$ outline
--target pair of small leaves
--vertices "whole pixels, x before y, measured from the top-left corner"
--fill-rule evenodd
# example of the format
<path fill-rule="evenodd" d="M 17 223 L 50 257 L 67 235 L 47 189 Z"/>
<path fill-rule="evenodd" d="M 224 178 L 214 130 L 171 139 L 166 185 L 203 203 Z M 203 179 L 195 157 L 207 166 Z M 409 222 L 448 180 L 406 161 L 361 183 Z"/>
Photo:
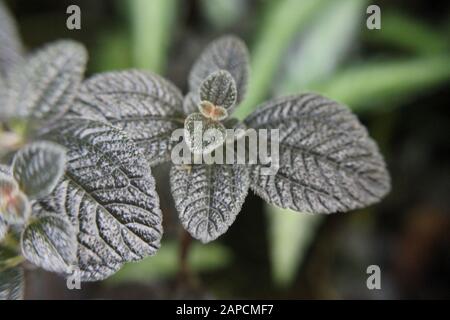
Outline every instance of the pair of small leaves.
<path fill-rule="evenodd" d="M 162 218 L 154 182 L 149 165 L 143 153 L 122 130 L 105 123 L 86 119 L 71 119 L 52 128 L 48 136 L 68 148 L 68 160 L 66 174 L 51 196 L 38 203 L 41 212 L 49 211 L 68 217 L 76 231 L 77 237 L 76 241 L 77 249 L 76 266 L 80 269 L 81 281 L 95 281 L 104 279 L 114 273 L 126 262 L 139 260 L 155 253 L 159 247 L 162 234 Z"/>
<path fill-rule="evenodd" d="M 2 97 L 2 105 L 7 116 L 11 118 L 23 118 L 38 122 L 48 123 L 56 120 L 66 112 L 74 99 L 82 79 L 87 59 L 87 53 L 83 46 L 73 41 L 63 40 L 46 46 L 25 59 L 25 63 L 13 65 L 5 81 L 4 97 Z"/>

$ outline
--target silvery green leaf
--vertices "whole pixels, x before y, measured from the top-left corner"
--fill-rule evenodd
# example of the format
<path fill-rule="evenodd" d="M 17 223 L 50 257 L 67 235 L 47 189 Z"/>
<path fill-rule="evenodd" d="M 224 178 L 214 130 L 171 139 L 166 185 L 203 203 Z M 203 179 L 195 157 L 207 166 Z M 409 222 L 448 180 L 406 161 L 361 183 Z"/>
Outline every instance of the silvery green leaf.
<path fill-rule="evenodd" d="M 27 220 L 30 215 L 31 211 L 31 206 L 29 202 L 27 197 L 20 191 L 17 183 L 14 179 L 10 174 L 0 172 L 0 213 L 8 224 L 23 224 Z"/>
<path fill-rule="evenodd" d="M 24 64 L 18 65 L 13 69 L 9 78 L 10 89 L 6 98 L 6 107 L 13 112 L 13 116 L 18 117 L 51 122 L 66 112 L 73 101 L 82 79 L 87 59 L 87 53 L 85 49 L 82 45 L 72 41 L 66 40 L 62 40 L 48 45 L 39 50 L 28 58 Z"/>
<path fill-rule="evenodd" d="M 226 138 L 226 128 L 219 122 L 206 118 L 201 113 L 194 113 L 186 118 L 184 132 L 184 138 L 187 145 L 193 154 L 208 154 L 223 144 Z"/>
<path fill-rule="evenodd" d="M 95 281 L 104 279 L 115 272 L 126 262 L 139 260 L 156 252 L 159 247 L 162 234 L 162 217 L 159 205 L 159 201 L 150 167 L 143 153 L 128 137 L 124 132 L 108 124 L 80 119 L 73 119 L 53 128 L 49 135 L 55 137 L 57 141 L 68 149 L 68 159 L 65 177 L 55 190 L 49 200 L 40 202 L 43 209 L 67 215 L 77 231 L 78 248 L 77 253 L 77 263 L 83 281 Z M 52 198 L 60 200 L 55 202 Z"/>
<path fill-rule="evenodd" d="M 18 267 L 9 268 L 0 272 L 0 300 L 22 300 L 24 296 L 24 273 L 22 267 L 18 266 Z"/>
<path fill-rule="evenodd" d="M 107 122 L 107 120 L 103 114 L 96 108 L 93 107 L 85 102 L 82 101 L 78 99 L 76 99 L 70 106 L 68 111 L 64 117 L 65 119 L 72 118 L 78 118 L 90 120 L 103 122 Z"/>
<path fill-rule="evenodd" d="M 35 142 L 26 146 L 17 152 L 14 158 L 12 167 L 14 176 L 20 188 L 29 198 L 36 199 L 46 196 L 52 191 L 62 176 L 64 172 L 66 160 L 66 152 L 64 148 L 54 143 L 43 141 L 39 142 Z"/>
<path fill-rule="evenodd" d="M 72 265 L 76 264 L 76 255 L 77 243 L 75 231 L 72 225 L 64 215 L 47 214 L 35 219 L 27 225 L 21 236 L 21 243 L 22 253 L 27 260 L 40 267 L 48 271 L 64 274 L 68 273 Z"/>
<path fill-rule="evenodd" d="M 17 28 L 16 24 L 9 11 L 4 4 L 3 1 L 0 1 L 0 78 L 1 76 L 5 77 L 13 65 L 18 64 L 22 62 L 23 54 L 23 50 L 22 45 Z"/>
<path fill-rule="evenodd" d="M 224 36 L 212 42 L 203 52 L 199 58 L 195 63 L 189 75 L 189 88 L 191 92 L 198 92 L 201 85 L 206 78 L 213 73 L 219 70 L 226 70 L 231 74 L 235 81 L 237 89 L 237 99 L 236 103 L 239 104 L 243 99 L 246 92 L 249 70 L 249 55 L 245 44 L 239 39 L 233 36 Z"/>
<path fill-rule="evenodd" d="M 178 89 L 168 81 L 157 75 L 139 71 L 123 71 L 106 73 L 95 76 L 84 83 L 81 90 L 80 99 L 83 103 L 99 111 L 108 122 L 124 130 L 137 145 L 145 150 L 149 163 L 153 165 L 170 160 L 170 151 L 172 146 L 171 135 L 174 130 L 182 127 L 184 119 L 183 114 L 183 98 Z"/>
<path fill-rule="evenodd" d="M 251 166 L 251 186 L 254 191 L 270 203 L 297 211 L 315 213 L 330 213 L 361 208 L 379 201 L 390 189 L 390 178 L 383 159 L 375 143 L 369 136 L 365 128 L 348 108 L 326 98 L 315 94 L 306 94 L 275 99 L 264 104 L 245 121 L 248 126 L 257 129 L 279 129 L 280 168 L 275 175 L 261 175 L 262 165 Z"/>
<path fill-rule="evenodd" d="M 196 93 L 192 92 L 190 92 L 184 97 L 183 104 L 183 110 L 185 114 L 185 115 L 189 115 L 193 113 L 197 113 L 199 111 L 200 99 L 200 98 L 197 92 Z"/>
<path fill-rule="evenodd" d="M 171 172 L 171 189 L 179 215 L 180 220 L 184 228 L 195 238 L 200 240 L 205 243 L 214 240 L 227 231 L 229 227 L 235 220 L 247 195 L 249 184 L 248 169 L 243 165 L 194 165 L 189 169 L 184 168 L 172 167 Z"/>
<path fill-rule="evenodd" d="M 227 71 L 224 70 L 220 70 L 213 73 L 206 78 L 202 83 L 200 89 L 200 99 L 203 101 L 207 101 L 212 103 L 213 105 L 222 107 L 230 111 L 235 105 L 237 97 L 237 91 L 236 84 L 231 74 Z"/>

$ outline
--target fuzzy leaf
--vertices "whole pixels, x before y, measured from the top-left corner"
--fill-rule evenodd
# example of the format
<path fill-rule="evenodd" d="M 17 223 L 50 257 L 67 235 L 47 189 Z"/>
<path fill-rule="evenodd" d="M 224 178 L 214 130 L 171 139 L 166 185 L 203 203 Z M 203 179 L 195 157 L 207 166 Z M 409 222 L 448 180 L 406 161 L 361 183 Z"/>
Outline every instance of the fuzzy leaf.
<path fill-rule="evenodd" d="M 0 272 L 0 300 L 22 300 L 24 295 L 24 275 L 22 267 L 15 267 L 13 268 L 9 268 Z"/>
<path fill-rule="evenodd" d="M 83 46 L 75 42 L 67 40 L 63 40 L 50 44 L 39 50 L 28 58 L 24 64 L 18 65 L 12 70 L 10 80 L 9 78 L 10 89 L 6 98 L 6 107 L 12 112 L 12 116 L 16 117 L 27 118 L 49 122 L 54 120 L 66 112 L 73 101 L 82 79 L 87 59 L 87 52 Z"/>
<path fill-rule="evenodd" d="M 9 11 L 4 4 L 3 1 L 0 1 L 0 75 L 5 77 L 13 65 L 21 63 L 23 56 L 22 57 L 23 51 L 22 44 L 19 36 L 16 24 Z"/>
<path fill-rule="evenodd" d="M 245 121 L 250 128 L 280 129 L 280 170 L 274 175 L 260 175 L 261 165 L 256 165 L 251 168 L 251 186 L 254 191 L 267 201 L 278 206 L 298 211 L 314 213 L 330 213 L 361 208 L 379 201 L 390 189 L 390 179 L 384 162 L 374 141 L 369 137 L 365 128 L 348 108 L 321 96 L 313 94 L 307 94 L 276 99 L 263 105 Z"/>
<path fill-rule="evenodd" d="M 193 154 L 208 154 L 223 144 L 226 138 L 226 128 L 219 122 L 206 118 L 201 113 L 194 113 L 187 117 L 185 122 L 184 137 L 186 143 Z"/>
<path fill-rule="evenodd" d="M 16 180 L 19 184 L 20 189 L 30 198 L 37 199 L 48 195 L 55 187 L 64 172 L 66 160 L 66 152 L 64 148 L 54 143 L 46 142 L 42 141 L 33 143 L 25 147 L 17 152 L 14 158 L 13 165 L 13 173 Z"/>
<path fill-rule="evenodd" d="M 235 219 L 240 210 L 248 192 L 249 182 L 248 169 L 242 165 L 194 165 L 189 169 L 172 167 L 171 174 L 171 189 L 179 215 L 180 220 L 184 228 L 195 238 L 200 240 L 204 243 L 214 240 L 226 232 Z"/>
<path fill-rule="evenodd" d="M 223 70 L 220 70 L 213 73 L 206 78 L 203 82 L 200 88 L 200 100 L 205 101 L 211 102 L 214 106 L 220 106 L 228 110 L 230 110 L 234 107 L 236 102 L 237 92 L 236 84 L 231 74 L 227 71 Z"/>
<path fill-rule="evenodd" d="M 31 206 L 26 196 L 20 191 L 17 183 L 11 175 L 0 172 L 0 213 L 8 224 L 23 224 L 27 220 L 30 215 L 31 211 Z"/>
<path fill-rule="evenodd" d="M 159 247 L 162 234 L 161 215 L 159 200 L 150 168 L 143 154 L 124 132 L 104 123 L 78 119 L 73 119 L 52 130 L 48 135 L 58 137 L 57 141 L 68 149 L 68 160 L 65 178 L 55 190 L 51 197 L 39 203 L 43 210 L 67 215 L 77 231 L 78 248 L 76 253 L 82 281 L 91 281 L 102 280 L 117 271 L 124 262 L 136 261 L 155 253 Z"/>
<path fill-rule="evenodd" d="M 206 78 L 213 73 L 219 70 L 226 70 L 231 74 L 235 81 L 237 89 L 237 98 L 236 103 L 239 104 L 243 99 L 245 95 L 247 86 L 249 71 L 249 56 L 248 51 L 244 43 L 239 39 L 233 36 L 224 36 L 212 42 L 203 52 L 199 58 L 195 63 L 189 75 L 189 87 L 190 91 L 196 93 L 199 89 Z"/>
<path fill-rule="evenodd" d="M 71 266 L 75 264 L 76 260 L 76 251 L 77 247 L 75 230 L 69 221 L 64 216 L 52 215 L 45 215 L 31 222 L 24 230 L 21 237 L 21 242 L 22 252 L 25 258 L 34 264 L 48 271 L 65 274 L 69 272 Z"/>
<path fill-rule="evenodd" d="M 168 81 L 157 75 L 138 71 L 124 71 L 100 74 L 86 81 L 82 86 L 80 100 L 99 111 L 110 123 L 126 131 L 130 138 L 134 140 L 137 145 L 145 150 L 149 163 L 153 165 L 170 160 L 170 151 L 173 144 L 171 137 L 173 130 L 183 127 L 183 98 L 178 89 Z"/>

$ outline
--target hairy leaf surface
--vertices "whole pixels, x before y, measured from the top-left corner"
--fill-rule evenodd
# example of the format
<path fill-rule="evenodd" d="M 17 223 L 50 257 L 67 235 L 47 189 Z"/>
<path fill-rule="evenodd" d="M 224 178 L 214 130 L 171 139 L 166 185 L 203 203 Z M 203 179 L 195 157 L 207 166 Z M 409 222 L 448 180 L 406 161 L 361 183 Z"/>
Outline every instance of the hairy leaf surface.
<path fill-rule="evenodd" d="M 12 116 L 27 118 L 49 122 L 54 120 L 66 112 L 73 101 L 82 79 L 87 59 L 87 52 L 83 46 L 75 42 L 67 40 L 63 40 L 50 44 L 39 50 L 28 58 L 24 64 L 18 65 L 12 70 L 9 81 L 10 89 L 6 98 L 6 107 L 12 112 Z"/>
<path fill-rule="evenodd" d="M 149 163 L 153 165 L 170 160 L 170 151 L 173 144 L 171 137 L 173 130 L 183 127 L 183 98 L 178 89 L 168 81 L 157 75 L 138 71 L 123 71 L 100 74 L 86 81 L 83 85 L 81 90 L 80 99 L 83 103 L 99 111 L 107 121 L 127 132 L 129 136 L 137 145 L 145 150 Z"/>
<path fill-rule="evenodd" d="M 162 234 L 161 215 L 159 200 L 149 165 L 144 155 L 128 137 L 124 132 L 104 123 L 80 119 L 73 119 L 52 130 L 49 136 L 58 137 L 57 141 L 68 149 L 68 158 L 66 174 L 63 180 L 58 186 L 51 197 L 39 203 L 43 210 L 65 214 L 69 217 L 77 232 L 78 247 L 77 258 L 83 281 L 91 281 L 102 280 L 118 270 L 124 262 L 135 261 L 154 254 L 159 247 Z"/>
<path fill-rule="evenodd" d="M 193 165 L 191 169 L 172 167 L 171 172 L 171 186 L 172 192 L 182 225 L 193 237 L 200 240 L 205 243 L 214 240 L 227 231 L 229 227 L 235 220 L 247 195 L 249 184 L 248 169 L 242 165 Z"/>
<path fill-rule="evenodd" d="M 23 50 L 22 45 L 17 28 L 16 24 L 9 11 L 4 4 L 3 1 L 0 1 L 0 76 L 6 77 L 7 73 L 11 68 L 14 65 L 22 62 L 23 54 Z"/>
<path fill-rule="evenodd" d="M 216 106 L 220 106 L 228 110 L 230 110 L 234 107 L 236 102 L 237 94 L 236 84 L 233 78 L 229 72 L 224 70 L 220 70 L 213 73 L 206 78 L 203 82 L 200 88 L 200 98 L 202 101 L 206 101 L 210 102 Z"/>
<path fill-rule="evenodd" d="M 251 166 L 251 188 L 267 201 L 278 206 L 304 212 L 317 213 L 329 213 L 350 210 L 367 206 L 380 200 L 390 190 L 390 179 L 384 162 L 375 143 L 368 135 L 366 130 L 348 108 L 326 98 L 313 94 L 307 94 L 276 99 L 263 105 L 245 121 L 250 128 L 280 129 L 280 170 L 274 175 L 261 175 L 261 165 Z"/>
<path fill-rule="evenodd" d="M 70 269 L 76 262 L 76 255 L 77 243 L 75 231 L 72 225 L 67 218 L 61 215 L 42 215 L 27 225 L 22 234 L 21 242 L 22 252 L 25 258 L 34 264 L 49 271 L 63 274 L 68 273 Z"/>
<path fill-rule="evenodd" d="M 221 123 L 205 118 L 201 113 L 194 113 L 187 117 L 185 122 L 184 137 L 186 143 L 193 154 L 208 154 L 225 142 L 226 136 L 226 129 Z"/>
<path fill-rule="evenodd" d="M 19 184 L 20 189 L 30 198 L 38 199 L 49 194 L 54 188 L 64 172 L 66 160 L 66 152 L 64 148 L 54 143 L 41 141 L 33 143 L 23 148 L 16 153 L 13 163 L 13 173 L 16 180 Z"/>
<path fill-rule="evenodd" d="M 239 104 L 243 99 L 246 92 L 249 72 L 249 56 L 248 51 L 244 43 L 238 38 L 231 36 L 224 36 L 212 42 L 203 52 L 192 68 L 189 77 L 189 86 L 190 91 L 195 93 L 198 92 L 201 85 L 206 78 L 213 73 L 219 70 L 226 70 L 231 74 L 235 81 L 237 89 L 237 99 L 236 103 Z"/>

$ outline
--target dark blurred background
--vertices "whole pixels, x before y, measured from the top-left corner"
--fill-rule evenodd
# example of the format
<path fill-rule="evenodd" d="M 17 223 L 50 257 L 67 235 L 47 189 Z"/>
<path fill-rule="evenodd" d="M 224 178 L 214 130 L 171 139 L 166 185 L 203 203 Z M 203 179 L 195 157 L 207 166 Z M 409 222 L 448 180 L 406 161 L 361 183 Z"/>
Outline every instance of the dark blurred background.
<path fill-rule="evenodd" d="M 218 36 L 228 33 L 236 34 L 248 43 L 252 60 L 252 71 L 248 97 L 239 110 L 240 118 L 252 111 L 263 99 L 284 94 L 313 90 L 345 103 L 356 112 L 380 146 L 392 176 L 392 192 L 380 203 L 364 210 L 322 217 L 295 213 L 270 207 L 251 193 L 236 221 L 226 234 L 211 244 L 203 245 L 189 238 L 181 229 L 168 187 L 167 167 L 155 168 L 164 216 L 165 232 L 162 247 L 158 254 L 139 263 L 129 264 L 107 281 L 83 285 L 80 291 L 67 291 L 64 279 L 40 270 L 27 273 L 26 299 L 179 298 L 297 298 L 355 299 L 450 298 L 450 63 L 450 2 L 417 0 L 378 1 L 352 0 L 113 0 L 13 0 L 6 2 L 17 19 L 25 45 L 30 50 L 60 38 L 71 38 L 84 42 L 90 53 L 88 75 L 102 71 L 129 68 L 149 69 L 162 74 L 186 91 L 187 75 L 194 60 L 208 42 Z M 66 8 L 71 4 L 80 5 L 82 15 L 82 29 L 71 31 L 66 28 Z M 381 30 L 368 30 L 366 9 L 371 3 L 381 7 Z M 368 265 L 378 265 L 381 270 L 381 290 L 369 290 L 366 285 Z"/>

